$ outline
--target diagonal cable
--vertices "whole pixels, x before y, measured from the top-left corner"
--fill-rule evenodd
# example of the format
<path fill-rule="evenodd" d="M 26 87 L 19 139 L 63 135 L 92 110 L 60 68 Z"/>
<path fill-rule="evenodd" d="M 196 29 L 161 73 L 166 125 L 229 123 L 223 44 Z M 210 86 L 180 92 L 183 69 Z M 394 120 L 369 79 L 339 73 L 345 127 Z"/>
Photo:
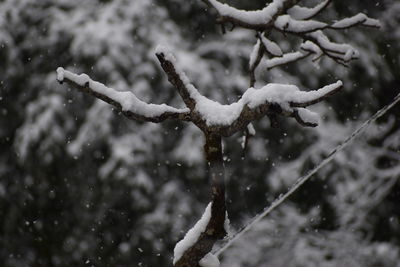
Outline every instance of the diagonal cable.
<path fill-rule="evenodd" d="M 270 206 L 265 208 L 263 212 L 259 214 L 252 218 L 250 222 L 243 228 L 237 232 L 222 246 L 216 251 L 215 256 L 219 256 L 235 242 L 239 239 L 262 219 L 269 214 L 276 208 L 281 204 L 292 194 L 307 181 L 318 171 L 332 160 L 337 153 L 341 151 L 345 148 L 357 137 L 373 122 L 384 115 L 388 111 L 396 105 L 400 100 L 400 92 L 393 100 L 392 102 L 384 107 L 378 111 L 366 121 L 357 129 L 340 144 L 332 150 L 326 158 L 322 161 L 314 168 L 305 175 L 297 179 L 297 180 L 290 188 L 286 193 L 281 195 L 276 199 L 272 203 Z"/>

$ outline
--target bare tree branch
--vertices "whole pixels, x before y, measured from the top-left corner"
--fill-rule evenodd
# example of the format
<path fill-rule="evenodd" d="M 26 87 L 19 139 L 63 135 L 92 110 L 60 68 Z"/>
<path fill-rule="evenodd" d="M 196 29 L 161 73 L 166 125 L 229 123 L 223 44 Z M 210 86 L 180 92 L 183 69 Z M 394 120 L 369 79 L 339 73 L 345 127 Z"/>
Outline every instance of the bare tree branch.
<path fill-rule="evenodd" d="M 169 119 L 176 119 L 184 121 L 190 121 L 190 113 L 188 109 L 179 109 L 163 104 L 159 105 L 146 103 L 140 100 L 131 92 L 120 92 L 106 86 L 98 82 L 91 80 L 88 75 L 85 74 L 77 75 L 62 68 L 57 68 L 57 79 L 60 84 L 64 82 L 81 91 L 104 101 L 112 105 L 125 116 L 130 119 L 141 121 L 145 121 L 157 123 Z"/>
<path fill-rule="evenodd" d="M 197 99 L 200 95 L 198 91 L 190 81 L 184 72 L 179 67 L 176 63 L 176 60 L 174 56 L 166 47 L 158 46 L 157 48 L 156 55 L 164 71 L 167 75 L 169 82 L 177 89 L 179 94 L 186 105 L 192 112 L 196 105 Z"/>

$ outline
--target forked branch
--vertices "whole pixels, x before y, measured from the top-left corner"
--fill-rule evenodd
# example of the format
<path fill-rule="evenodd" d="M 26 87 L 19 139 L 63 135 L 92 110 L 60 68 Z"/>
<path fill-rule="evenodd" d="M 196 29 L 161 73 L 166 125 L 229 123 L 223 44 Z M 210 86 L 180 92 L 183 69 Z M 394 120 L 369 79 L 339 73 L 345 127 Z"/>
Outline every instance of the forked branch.
<path fill-rule="evenodd" d="M 164 71 L 167 75 L 169 81 L 177 90 L 182 99 L 186 105 L 191 111 L 195 108 L 196 102 L 195 98 L 198 94 L 197 89 L 190 82 L 188 78 L 185 73 L 181 70 L 177 64 L 175 64 L 176 60 L 173 54 L 167 48 L 159 45 L 156 49 L 156 55 Z"/>
<path fill-rule="evenodd" d="M 186 75 L 179 67 L 173 56 L 165 56 L 171 52 L 166 51 L 156 54 L 161 63 L 171 82 L 183 96 L 184 102 L 187 95 L 193 105 L 191 108 L 191 121 L 194 123 L 207 134 L 211 133 L 223 136 L 229 136 L 246 128 L 249 123 L 267 116 L 271 116 L 278 115 L 295 118 L 302 126 L 313 127 L 318 125 L 317 115 L 303 108 L 322 101 L 331 95 L 339 91 L 342 87 L 341 81 L 326 86 L 320 89 L 312 91 L 300 91 L 299 88 L 293 85 L 281 84 L 268 84 L 260 89 L 248 88 L 239 100 L 231 104 L 225 105 L 210 99 L 200 94 L 196 88 L 190 82 Z"/>

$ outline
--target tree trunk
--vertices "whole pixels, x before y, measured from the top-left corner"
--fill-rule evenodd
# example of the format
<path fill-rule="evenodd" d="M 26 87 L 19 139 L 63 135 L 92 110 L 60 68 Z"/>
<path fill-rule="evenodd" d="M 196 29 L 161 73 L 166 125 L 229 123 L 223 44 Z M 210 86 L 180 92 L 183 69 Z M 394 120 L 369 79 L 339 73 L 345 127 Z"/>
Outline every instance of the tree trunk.
<path fill-rule="evenodd" d="M 211 208 L 211 217 L 205 231 L 200 236 L 196 243 L 186 251 L 179 260 L 175 263 L 174 267 L 199 267 L 199 262 L 204 256 L 210 252 L 215 242 L 225 237 L 227 233 L 224 227 L 226 213 L 225 196 L 225 174 L 222 151 L 221 136 L 216 134 L 205 133 L 206 141 L 204 148 L 205 155 L 208 165 L 208 171 L 211 181 L 211 197 L 212 201 Z"/>
<path fill-rule="evenodd" d="M 206 159 L 208 164 L 208 169 L 211 180 L 212 208 L 212 216 L 210 222 L 215 221 L 214 227 L 216 231 L 217 238 L 221 239 L 225 237 L 226 233 L 224 226 L 225 218 L 226 214 L 225 193 L 225 170 L 223 160 L 222 145 L 221 140 L 221 136 L 213 134 L 206 134 L 206 143 L 204 147 Z"/>

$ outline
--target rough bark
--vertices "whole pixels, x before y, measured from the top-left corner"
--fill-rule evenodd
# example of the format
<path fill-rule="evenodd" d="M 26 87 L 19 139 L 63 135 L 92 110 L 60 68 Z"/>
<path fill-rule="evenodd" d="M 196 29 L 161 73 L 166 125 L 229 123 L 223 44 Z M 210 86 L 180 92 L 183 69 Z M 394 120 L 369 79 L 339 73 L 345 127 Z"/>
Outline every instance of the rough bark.
<path fill-rule="evenodd" d="M 174 267 L 200 267 L 199 262 L 204 256 L 210 252 L 214 244 L 219 240 L 224 238 L 227 234 L 224 226 L 226 213 L 225 194 L 225 174 L 223 162 L 222 146 L 221 141 L 221 136 L 211 133 L 205 133 L 205 137 L 206 141 L 204 147 L 205 156 L 207 161 L 211 187 L 211 196 L 212 200 L 211 211 L 211 217 L 205 231 L 200 236 L 196 243 L 184 253 L 180 259 L 175 263 Z"/>

